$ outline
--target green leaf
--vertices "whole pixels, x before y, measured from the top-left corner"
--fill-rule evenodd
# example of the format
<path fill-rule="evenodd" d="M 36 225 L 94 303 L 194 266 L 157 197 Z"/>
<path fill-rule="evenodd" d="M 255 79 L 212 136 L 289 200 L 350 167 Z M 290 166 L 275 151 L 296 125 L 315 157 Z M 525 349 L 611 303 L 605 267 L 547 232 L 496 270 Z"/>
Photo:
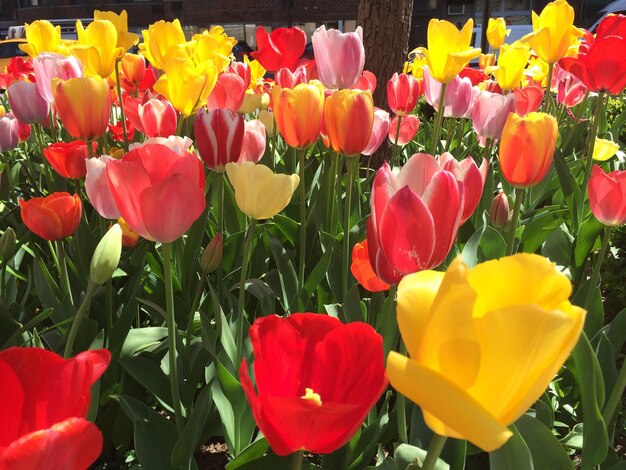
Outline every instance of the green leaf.
<path fill-rule="evenodd" d="M 290 258 L 281 242 L 269 232 L 264 232 L 269 239 L 269 244 L 277 269 L 280 281 L 281 291 L 278 296 L 286 312 L 291 312 L 292 306 L 298 295 L 298 284 L 296 272 Z"/>
<path fill-rule="evenodd" d="M 149 408 L 143 402 L 128 396 L 112 396 L 113 399 L 117 400 L 126 414 L 133 423 L 134 427 L 134 444 L 137 458 L 142 467 L 152 470 L 171 470 L 172 466 L 170 462 L 171 455 L 177 440 L 177 433 L 174 424 L 164 416 Z"/>
<path fill-rule="evenodd" d="M 604 226 L 594 217 L 590 217 L 582 223 L 578 231 L 574 244 L 574 262 L 576 267 L 582 267 L 589 254 L 592 249 L 599 234 L 604 230 Z"/>
<path fill-rule="evenodd" d="M 167 327 L 146 327 L 144 328 L 138 328 L 130 330 L 123 344 L 121 352 L 121 357 L 130 357 L 161 342 L 167 335 Z"/>
<path fill-rule="evenodd" d="M 265 453 L 269 449 L 269 444 L 265 438 L 261 438 L 248 446 L 233 460 L 226 465 L 226 470 L 232 470 L 239 469 L 243 466 L 249 463 L 258 461 Z"/>
<path fill-rule="evenodd" d="M 542 212 L 536 215 L 529 223 L 525 225 L 521 238 L 524 252 L 532 253 L 536 252 L 552 232 L 560 226 L 563 222 L 562 216 L 565 210 L 556 210 L 553 208 L 547 208 L 546 210 L 542 209 Z"/>
<path fill-rule="evenodd" d="M 386 428 L 389 421 L 389 401 L 392 396 L 392 392 L 388 391 L 385 397 L 385 401 L 380 409 L 381 410 L 376 420 L 370 423 L 360 434 L 358 441 L 355 446 L 348 454 L 349 460 L 345 463 L 350 463 L 345 467 L 349 470 L 353 470 L 359 468 L 371 460 L 381 439 L 382 435 Z"/>
<path fill-rule="evenodd" d="M 620 351 L 623 347 L 626 342 L 626 308 L 619 312 L 613 320 L 609 325 L 605 326 L 604 331 L 611 342 L 613 346 L 616 351 Z"/>
<path fill-rule="evenodd" d="M 538 420 L 528 415 L 524 415 L 514 424 L 524 440 L 531 453 L 533 463 L 535 470 L 573 470 L 574 466 L 569 456 L 562 445 L 548 428 Z"/>
<path fill-rule="evenodd" d="M 490 469 L 493 470 L 533 470 L 534 466 L 531 453 L 526 443 L 520 434 L 515 425 L 508 426 L 513 434 L 503 446 L 489 453 Z"/>
<path fill-rule="evenodd" d="M 401 444 L 395 449 L 394 456 L 395 466 L 396 470 L 415 469 L 420 468 L 416 465 L 421 465 L 426 457 L 427 451 L 407 444 Z M 439 458 L 434 468 L 436 470 L 449 470 L 449 465 Z"/>
<path fill-rule="evenodd" d="M 173 411 L 170 384 L 168 378 L 160 367 L 160 360 L 155 360 L 145 355 L 140 356 L 126 357 L 121 358 L 119 362 L 122 366 L 133 378 L 147 389 L 151 394 L 155 396 L 166 409 L 171 412 Z"/>

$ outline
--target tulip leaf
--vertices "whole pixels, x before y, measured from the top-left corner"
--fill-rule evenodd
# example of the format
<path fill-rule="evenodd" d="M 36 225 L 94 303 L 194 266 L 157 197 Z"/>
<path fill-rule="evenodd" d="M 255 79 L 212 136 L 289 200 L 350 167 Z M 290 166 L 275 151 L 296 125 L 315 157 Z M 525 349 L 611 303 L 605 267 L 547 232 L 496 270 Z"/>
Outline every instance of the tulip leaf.
<path fill-rule="evenodd" d="M 626 342 L 626 308 L 619 312 L 610 324 L 604 327 L 604 331 L 609 339 L 613 345 L 614 349 L 617 351 L 621 350 Z"/>
<path fill-rule="evenodd" d="M 269 244 L 277 269 L 280 282 L 281 291 L 279 297 L 285 311 L 291 313 L 294 303 L 298 297 L 298 285 L 296 272 L 289 256 L 282 243 L 273 235 L 267 231 L 263 232 L 269 239 Z"/>
<path fill-rule="evenodd" d="M 543 211 L 537 214 L 530 222 L 525 225 L 521 238 L 524 252 L 532 253 L 536 252 L 550 235 L 556 229 L 564 222 L 562 216 L 566 210 L 553 210 Z"/>
<path fill-rule="evenodd" d="M 573 470 L 574 466 L 563 446 L 546 426 L 538 420 L 528 415 L 524 415 L 514 424 L 531 452 L 533 464 L 535 470 Z"/>
<path fill-rule="evenodd" d="M 406 444 L 401 444 L 395 449 L 394 456 L 395 466 L 396 470 L 409 470 L 418 469 L 417 465 L 421 465 L 424 461 L 426 457 L 427 451 L 423 449 Z M 434 467 L 435 470 L 449 470 L 449 465 L 439 458 Z"/>
<path fill-rule="evenodd" d="M 231 470 L 231 468 L 241 470 L 288 470 L 292 468 L 292 456 L 281 457 L 274 454 L 269 454 L 260 458 L 247 462 L 235 467 L 226 467 Z M 305 458 L 303 459 L 301 470 L 322 470 L 322 468 L 312 463 Z"/>
<path fill-rule="evenodd" d="M 258 462 L 258 459 L 262 458 L 269 447 L 269 444 L 265 438 L 261 438 L 251 444 L 247 447 L 233 460 L 226 464 L 225 469 L 230 470 L 240 469 L 242 466 L 251 462 Z"/>
<path fill-rule="evenodd" d="M 490 469 L 493 470 L 534 470 L 534 465 L 532 456 L 529 448 L 514 424 L 509 427 L 513 434 L 505 444 L 499 448 L 489 453 Z"/>
<path fill-rule="evenodd" d="M 139 352 L 157 344 L 164 338 L 167 336 L 167 327 L 146 327 L 144 328 L 135 328 L 130 330 L 123 344 L 121 352 L 121 357 L 131 357 Z"/>
<path fill-rule="evenodd" d="M 560 228 L 554 231 L 548 236 L 541 249 L 541 254 L 560 266 L 569 266 L 571 262 L 572 244 L 574 240 L 572 236 L 567 231 L 565 224 L 562 224 Z"/>
<path fill-rule="evenodd" d="M 591 286 L 591 279 L 587 279 L 578 289 L 573 296 L 572 302 L 586 309 L 587 313 L 585 320 L 584 330 L 588 337 L 593 338 L 603 326 L 604 322 L 604 308 L 601 295 L 601 290 L 595 286 Z"/>
<path fill-rule="evenodd" d="M 169 411 L 173 411 L 172 404 L 172 396 L 169 381 L 160 366 L 160 362 L 152 359 L 147 355 L 142 355 L 138 356 L 120 358 L 120 364 L 128 373 L 131 376 L 157 398 L 161 404 Z"/>
<path fill-rule="evenodd" d="M 599 222 L 595 217 L 591 216 L 580 225 L 574 244 L 574 262 L 576 267 L 582 267 L 590 252 L 594 246 L 598 236 L 604 229 L 604 225 Z"/>
<path fill-rule="evenodd" d="M 174 424 L 163 415 L 151 409 L 142 402 L 132 397 L 119 395 L 111 398 L 117 400 L 123 410 L 134 425 L 134 441 L 137 458 L 142 467 L 153 470 L 171 470 L 170 458 L 177 440 L 177 433 Z"/>

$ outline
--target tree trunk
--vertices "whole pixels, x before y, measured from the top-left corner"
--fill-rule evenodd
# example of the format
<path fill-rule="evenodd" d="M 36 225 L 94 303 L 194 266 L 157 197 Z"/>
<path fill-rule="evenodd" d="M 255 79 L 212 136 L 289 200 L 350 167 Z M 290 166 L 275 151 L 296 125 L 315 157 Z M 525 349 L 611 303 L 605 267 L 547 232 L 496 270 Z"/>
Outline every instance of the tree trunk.
<path fill-rule="evenodd" d="M 394 72 L 401 72 L 407 56 L 413 4 L 413 0 L 360 0 L 357 20 L 357 24 L 363 27 L 364 44 L 366 55 L 365 69 L 375 73 L 377 80 L 377 86 L 374 96 L 375 105 L 386 109 L 386 83 Z"/>

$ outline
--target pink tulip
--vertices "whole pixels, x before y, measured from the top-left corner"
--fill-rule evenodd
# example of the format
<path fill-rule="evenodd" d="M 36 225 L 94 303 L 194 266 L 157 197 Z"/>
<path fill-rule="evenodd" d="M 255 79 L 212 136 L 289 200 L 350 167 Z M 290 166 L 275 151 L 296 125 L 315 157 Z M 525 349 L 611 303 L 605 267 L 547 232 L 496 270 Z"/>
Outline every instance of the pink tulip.
<path fill-rule="evenodd" d="M 244 95 L 247 88 L 245 84 L 244 79 L 235 73 L 226 72 L 219 75 L 215 86 L 208 98 L 207 106 L 209 110 L 216 109 L 229 109 L 236 112 L 240 109 L 244 99 Z"/>
<path fill-rule="evenodd" d="M 109 162 L 116 160 L 106 154 L 98 158 L 91 158 L 86 161 L 86 170 L 85 187 L 89 200 L 96 211 L 105 219 L 117 219 L 121 216 L 110 188 L 106 172 L 106 168 Z"/>
<path fill-rule="evenodd" d="M 363 72 L 365 57 L 362 29 L 359 25 L 354 33 L 343 33 L 335 29 L 327 29 L 322 25 L 313 33 L 312 42 L 320 81 L 328 88 L 334 89 L 341 88 L 351 88 L 357 81 Z"/>
<path fill-rule="evenodd" d="M 462 78 L 458 76 L 446 86 L 444 97 L 444 116 L 458 118 L 466 117 L 466 114 L 470 108 L 474 92 L 471 80 L 468 77 Z M 439 104 L 441 89 L 442 85 L 431 76 L 427 67 L 425 67 L 423 80 L 424 94 L 427 101 L 435 110 L 439 110 Z"/>
<path fill-rule="evenodd" d="M 375 107 L 374 110 L 374 118 L 373 125 L 369 140 L 365 150 L 361 153 L 364 155 L 369 156 L 375 153 L 384 141 L 388 133 L 390 124 L 390 117 L 389 113 L 379 108 Z M 395 135 L 394 137 L 394 143 L 395 141 Z"/>
<path fill-rule="evenodd" d="M 394 174 L 388 164 L 384 163 L 374 178 L 371 198 L 371 213 L 367 226 L 368 250 L 371 264 L 378 277 L 390 284 L 397 284 L 404 275 L 423 270 L 435 268 L 445 260 L 455 240 L 464 210 L 463 196 L 464 192 L 464 183 L 458 171 L 452 172 L 442 168 L 436 158 L 427 154 L 419 153 L 412 156 L 397 174 Z"/>
<path fill-rule="evenodd" d="M 107 166 L 106 171 L 111 191 L 121 215 L 130 228 L 144 238 L 163 243 L 171 242 L 182 236 L 204 211 L 205 205 L 205 175 L 201 163 L 195 154 L 184 152 L 179 154 L 160 144 L 147 144 L 129 151 L 121 160 L 111 161 Z"/>
<path fill-rule="evenodd" d="M 244 62 L 231 62 L 227 70 L 228 73 L 234 73 L 238 75 L 243 79 L 246 90 L 250 86 L 251 76 L 251 72 L 248 64 Z"/>
<path fill-rule="evenodd" d="M 162 137 L 155 137 L 147 139 L 143 142 L 130 144 L 129 151 L 146 145 L 157 144 L 165 146 L 176 153 L 181 155 L 189 151 L 194 142 L 188 137 L 184 136 L 184 137 L 172 135 L 166 138 Z"/>
<path fill-rule="evenodd" d="M 400 131 L 398 135 L 398 125 L 399 117 L 395 116 L 391 121 L 388 132 L 388 138 L 391 143 L 395 145 L 396 143 L 396 135 L 398 140 L 396 145 L 403 146 L 411 142 L 419 130 L 420 120 L 416 115 L 404 115 L 400 121 Z"/>
<path fill-rule="evenodd" d="M 297 67 L 293 72 L 286 68 L 282 68 L 276 73 L 275 78 L 275 82 L 279 87 L 293 89 L 297 85 L 301 83 L 308 83 L 308 75 L 306 67 Z"/>
<path fill-rule="evenodd" d="M 420 93 L 420 83 L 411 75 L 394 73 L 394 74 L 387 84 L 387 99 L 389 107 L 396 115 L 403 115 L 411 113 L 416 106 Z"/>
<path fill-rule="evenodd" d="M 558 66 L 556 74 L 557 101 L 569 108 L 575 106 L 583 101 L 588 90 L 582 81 L 574 75 L 566 71 Z"/>
<path fill-rule="evenodd" d="M 472 121 L 474 129 L 479 136 L 485 138 L 500 139 L 505 121 L 510 113 L 515 111 L 515 94 L 510 93 L 506 95 L 484 91 L 480 91 L 476 96 L 473 104 Z"/>
<path fill-rule="evenodd" d="M 53 104 L 54 100 L 52 92 L 52 79 L 57 78 L 62 80 L 66 80 L 83 76 L 83 72 L 82 65 L 79 60 L 72 56 L 67 57 L 61 54 L 44 52 L 34 58 L 33 62 L 33 66 L 36 77 L 36 81 L 37 89 L 41 97 L 46 100 L 49 104 Z"/>
<path fill-rule="evenodd" d="M 124 107 L 126 115 L 132 126 L 150 138 L 155 137 L 166 137 L 175 134 L 177 125 L 177 115 L 176 111 L 169 101 L 163 98 L 152 98 L 145 101 L 140 98 L 136 98 L 126 95 L 124 98 Z M 147 94 L 144 99 L 148 97 Z"/>
<path fill-rule="evenodd" d="M 201 109 L 197 114 L 194 125 L 196 146 L 206 166 L 214 171 L 223 172 L 227 163 L 232 162 L 237 162 L 240 157 L 245 129 L 244 120 L 242 116 L 228 109 L 216 109 L 208 111 Z"/>
<path fill-rule="evenodd" d="M 374 93 L 377 84 L 377 80 L 375 75 L 371 71 L 364 70 L 362 74 L 357 81 L 352 87 L 352 89 L 359 89 L 364 91 L 368 90 Z"/>
<path fill-rule="evenodd" d="M 609 226 L 618 226 L 626 223 L 626 171 L 614 171 L 607 174 L 598 165 L 594 165 L 590 179 L 588 188 L 590 208 L 593 214 L 602 224 Z"/>
<path fill-rule="evenodd" d="M 19 122 L 12 113 L 7 113 L 0 116 L 0 151 L 2 152 L 14 149 L 18 143 L 19 133 L 18 135 L 19 127 Z"/>
<path fill-rule="evenodd" d="M 459 162 L 448 152 L 439 156 L 439 164 L 443 170 L 449 171 L 454 174 L 457 180 L 463 182 L 463 206 L 460 224 L 463 224 L 475 211 L 480 201 L 487 176 L 489 166 L 487 161 L 483 157 L 480 168 L 477 166 L 473 158 L 470 156 Z"/>
<path fill-rule="evenodd" d="M 521 116 L 537 111 L 541 105 L 544 97 L 544 92 L 542 88 L 538 86 L 526 86 L 526 87 L 514 89 L 513 91 L 515 95 L 515 112 Z"/>
<path fill-rule="evenodd" d="M 37 84 L 23 81 L 17 81 L 10 85 L 7 90 L 11 109 L 14 115 L 20 122 L 29 124 L 38 123 L 43 123 L 49 116 L 50 106 L 48 102 L 41 96 L 37 90 Z"/>
<path fill-rule="evenodd" d="M 257 119 L 249 121 L 245 121 L 245 131 L 243 139 L 243 143 L 240 156 L 239 155 L 238 163 L 248 162 L 258 163 L 264 155 L 266 146 L 266 132 L 265 127 L 262 122 Z"/>

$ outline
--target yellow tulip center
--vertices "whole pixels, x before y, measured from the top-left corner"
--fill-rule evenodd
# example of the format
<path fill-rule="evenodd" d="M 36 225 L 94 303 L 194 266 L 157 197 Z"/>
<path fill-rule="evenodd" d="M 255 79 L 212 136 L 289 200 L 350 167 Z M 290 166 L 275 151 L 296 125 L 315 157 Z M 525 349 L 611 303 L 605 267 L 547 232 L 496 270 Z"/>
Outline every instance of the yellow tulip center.
<path fill-rule="evenodd" d="M 319 394 L 314 392 L 313 389 L 309 388 L 305 388 L 305 395 L 301 397 L 301 398 L 305 400 L 309 400 L 313 402 L 319 406 L 323 405 L 322 404 L 321 398 Z"/>

